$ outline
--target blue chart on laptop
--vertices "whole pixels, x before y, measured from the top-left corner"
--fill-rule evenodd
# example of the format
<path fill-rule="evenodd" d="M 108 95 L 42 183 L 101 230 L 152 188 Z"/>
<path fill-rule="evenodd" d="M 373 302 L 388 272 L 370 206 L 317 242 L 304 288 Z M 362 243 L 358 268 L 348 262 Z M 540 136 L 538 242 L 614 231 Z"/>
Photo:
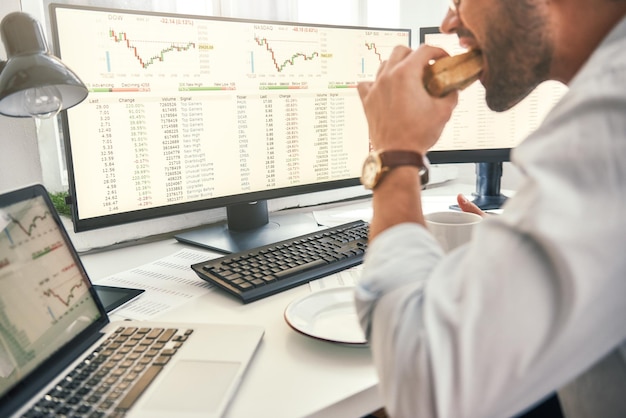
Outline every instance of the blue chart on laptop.
<path fill-rule="evenodd" d="M 37 359 L 47 355 L 46 351 L 60 346 L 90 324 L 100 315 L 89 293 L 89 284 L 85 281 L 65 245 L 53 217 L 42 198 L 38 197 L 2 209 L 0 222 L 3 230 L 0 238 L 0 334 L 0 392 L 11 386 L 14 381 L 34 367 Z"/>

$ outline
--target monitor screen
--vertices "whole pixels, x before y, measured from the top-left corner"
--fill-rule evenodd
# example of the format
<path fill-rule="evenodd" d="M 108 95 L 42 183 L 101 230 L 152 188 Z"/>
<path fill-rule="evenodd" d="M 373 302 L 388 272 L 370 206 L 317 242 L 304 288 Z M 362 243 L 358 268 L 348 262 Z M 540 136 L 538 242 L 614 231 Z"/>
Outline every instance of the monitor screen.
<path fill-rule="evenodd" d="M 63 124 L 75 231 L 81 231 L 157 217 L 219 207 L 228 207 L 229 231 L 253 230 L 267 223 L 267 199 L 358 185 L 361 166 L 370 148 L 367 124 L 356 87 L 359 81 L 373 79 L 379 66 L 397 44 L 410 45 L 410 30 L 260 21 L 107 9 L 54 4 L 49 7 L 55 48 L 62 60 L 79 75 L 90 91 L 86 101 L 64 113 Z"/>
<path fill-rule="evenodd" d="M 438 142 L 428 154 L 431 163 L 477 163 L 477 203 L 484 209 L 497 209 L 505 200 L 499 190 L 502 162 L 510 161 L 510 150 L 514 148 L 540 124 L 546 115 L 568 89 L 563 84 L 553 81 L 541 83 L 529 96 L 514 107 L 504 112 L 492 112 L 486 105 L 484 88 L 480 82 L 475 82 L 460 93 L 458 103 Z M 442 48 L 452 55 L 456 55 L 465 51 L 460 45 L 456 34 L 444 34 L 436 27 L 420 28 L 420 42 Z"/>

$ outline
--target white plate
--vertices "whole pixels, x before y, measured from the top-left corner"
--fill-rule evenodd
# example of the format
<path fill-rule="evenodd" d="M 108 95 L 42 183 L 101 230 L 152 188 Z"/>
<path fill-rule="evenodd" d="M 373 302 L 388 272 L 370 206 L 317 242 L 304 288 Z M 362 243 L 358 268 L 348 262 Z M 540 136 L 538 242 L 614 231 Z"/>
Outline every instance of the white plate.
<path fill-rule="evenodd" d="M 285 320 L 294 330 L 311 337 L 327 341 L 352 345 L 368 345 L 358 320 L 354 300 L 354 286 L 332 288 L 314 292 L 295 300 L 288 305 L 284 313 Z"/>

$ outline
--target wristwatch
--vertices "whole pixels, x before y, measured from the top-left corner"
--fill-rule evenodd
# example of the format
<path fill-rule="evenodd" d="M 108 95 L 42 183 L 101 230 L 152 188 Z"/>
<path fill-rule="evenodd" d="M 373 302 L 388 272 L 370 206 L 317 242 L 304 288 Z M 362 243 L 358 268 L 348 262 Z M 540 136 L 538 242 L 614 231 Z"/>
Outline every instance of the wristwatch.
<path fill-rule="evenodd" d="M 361 182 L 366 189 L 373 190 L 382 180 L 387 173 L 396 167 L 406 165 L 415 166 L 419 168 L 419 173 L 422 185 L 428 184 L 428 172 L 429 162 L 427 157 L 413 151 L 403 150 L 389 150 L 387 151 L 374 151 L 369 154 L 363 165 L 361 178 Z"/>

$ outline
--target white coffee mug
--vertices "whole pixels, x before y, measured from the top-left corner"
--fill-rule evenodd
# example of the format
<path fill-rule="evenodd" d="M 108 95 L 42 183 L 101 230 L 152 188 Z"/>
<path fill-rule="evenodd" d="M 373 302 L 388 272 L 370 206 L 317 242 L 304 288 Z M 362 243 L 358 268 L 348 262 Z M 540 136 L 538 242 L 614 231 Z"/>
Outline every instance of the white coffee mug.
<path fill-rule="evenodd" d="M 426 226 L 429 230 L 442 246 L 446 253 L 461 245 L 471 240 L 473 228 L 482 221 L 482 217 L 476 214 L 472 213 L 456 211 L 446 211 L 444 212 L 434 212 L 425 215 Z"/>

